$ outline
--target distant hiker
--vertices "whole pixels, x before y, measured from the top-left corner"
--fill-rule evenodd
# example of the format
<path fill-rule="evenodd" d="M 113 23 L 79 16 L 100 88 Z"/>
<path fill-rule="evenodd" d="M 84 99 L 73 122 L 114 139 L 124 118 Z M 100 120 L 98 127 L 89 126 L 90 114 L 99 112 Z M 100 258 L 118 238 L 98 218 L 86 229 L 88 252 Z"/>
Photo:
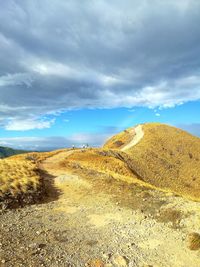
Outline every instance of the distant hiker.
<path fill-rule="evenodd" d="M 81 152 L 85 152 L 85 146 L 84 143 L 81 147 Z"/>
<path fill-rule="evenodd" d="M 72 145 L 72 149 L 75 149 L 75 145 Z"/>

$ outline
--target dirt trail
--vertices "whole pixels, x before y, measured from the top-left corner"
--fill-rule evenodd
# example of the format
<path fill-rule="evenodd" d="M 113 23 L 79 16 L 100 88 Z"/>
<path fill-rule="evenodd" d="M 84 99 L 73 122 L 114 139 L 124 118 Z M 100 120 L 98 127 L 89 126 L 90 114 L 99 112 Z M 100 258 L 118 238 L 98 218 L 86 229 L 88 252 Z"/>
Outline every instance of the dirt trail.
<path fill-rule="evenodd" d="M 120 181 L 110 179 L 105 175 L 95 174 L 85 177 L 80 171 L 70 174 L 64 169 L 57 168 L 60 162 L 74 151 L 60 153 L 44 161 L 43 167 L 54 179 L 55 186 L 60 192 L 59 199 L 47 203 L 34 205 L 13 211 L 2 212 L 0 232 L 1 236 L 0 252 L 1 266 L 10 267 L 36 267 L 40 266 L 53 267 L 121 267 L 145 267 L 149 266 L 158 267 L 200 267 L 200 255 L 198 251 L 191 251 L 187 248 L 186 237 L 189 232 L 199 231 L 199 204 L 178 197 L 168 196 L 161 192 L 135 186 L 128 185 Z"/>
<path fill-rule="evenodd" d="M 130 143 L 129 143 L 120 150 L 124 151 L 131 148 L 132 147 L 139 143 L 142 138 L 143 138 L 144 134 L 142 127 L 142 125 L 137 125 L 139 126 L 135 127 L 135 135 L 131 141 Z"/>

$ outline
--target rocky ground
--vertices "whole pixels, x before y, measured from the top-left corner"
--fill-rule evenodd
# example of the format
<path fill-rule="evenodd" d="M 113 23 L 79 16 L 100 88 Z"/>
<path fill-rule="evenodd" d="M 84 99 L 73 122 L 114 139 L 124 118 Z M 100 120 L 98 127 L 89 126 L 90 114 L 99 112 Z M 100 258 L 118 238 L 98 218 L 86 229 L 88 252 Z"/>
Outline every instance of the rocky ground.
<path fill-rule="evenodd" d="M 190 233 L 199 231 L 200 213 L 200 204 L 158 191 L 134 185 L 129 185 L 98 173 L 90 173 L 86 176 L 76 172 L 70 174 L 63 170 L 53 169 L 56 162 L 67 156 L 68 151 L 47 159 L 42 166 L 47 171 L 46 180 L 50 179 L 54 186 L 49 185 L 49 195 L 44 203 L 26 206 L 22 208 L 10 210 L 1 210 L 0 217 L 0 267 L 38 267 L 42 266 L 49 267 L 80 267 L 84 266 L 93 267 L 151 267 L 196 267 L 200 266 L 200 250 L 191 251 L 188 247 L 187 237 Z"/>

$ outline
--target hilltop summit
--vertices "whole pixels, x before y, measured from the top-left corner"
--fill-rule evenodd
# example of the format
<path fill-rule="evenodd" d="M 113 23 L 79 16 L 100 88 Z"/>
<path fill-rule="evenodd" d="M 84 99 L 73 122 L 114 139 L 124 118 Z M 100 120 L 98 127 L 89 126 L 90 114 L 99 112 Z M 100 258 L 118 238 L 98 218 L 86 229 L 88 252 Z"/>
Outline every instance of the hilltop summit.
<path fill-rule="evenodd" d="M 128 129 L 114 136 L 106 142 L 103 148 L 106 149 L 113 149 L 125 152 L 128 156 L 129 162 L 129 166 L 142 180 L 162 189 L 172 190 L 173 192 L 193 198 L 200 198 L 200 139 L 180 129 L 168 125 L 157 123 L 149 123 L 147 124 L 140 125 Z"/>

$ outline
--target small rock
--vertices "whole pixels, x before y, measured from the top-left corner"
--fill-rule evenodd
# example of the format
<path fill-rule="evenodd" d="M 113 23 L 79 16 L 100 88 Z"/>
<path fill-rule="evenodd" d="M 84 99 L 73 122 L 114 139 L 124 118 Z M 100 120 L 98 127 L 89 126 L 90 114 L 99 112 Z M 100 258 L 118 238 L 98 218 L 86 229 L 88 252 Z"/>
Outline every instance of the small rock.
<path fill-rule="evenodd" d="M 128 262 L 126 258 L 124 256 L 118 255 L 114 255 L 113 254 L 112 259 L 113 264 L 114 264 L 118 267 L 126 267 L 128 266 Z"/>
<path fill-rule="evenodd" d="M 37 248 L 37 243 L 32 243 L 27 247 L 32 248 Z"/>
<path fill-rule="evenodd" d="M 87 262 L 85 266 L 88 267 L 105 267 L 105 266 L 104 262 L 100 259 L 94 259 L 90 260 L 88 263 Z"/>
<path fill-rule="evenodd" d="M 105 253 L 103 253 L 102 256 L 102 258 L 107 259 L 108 259 L 108 255 Z"/>

